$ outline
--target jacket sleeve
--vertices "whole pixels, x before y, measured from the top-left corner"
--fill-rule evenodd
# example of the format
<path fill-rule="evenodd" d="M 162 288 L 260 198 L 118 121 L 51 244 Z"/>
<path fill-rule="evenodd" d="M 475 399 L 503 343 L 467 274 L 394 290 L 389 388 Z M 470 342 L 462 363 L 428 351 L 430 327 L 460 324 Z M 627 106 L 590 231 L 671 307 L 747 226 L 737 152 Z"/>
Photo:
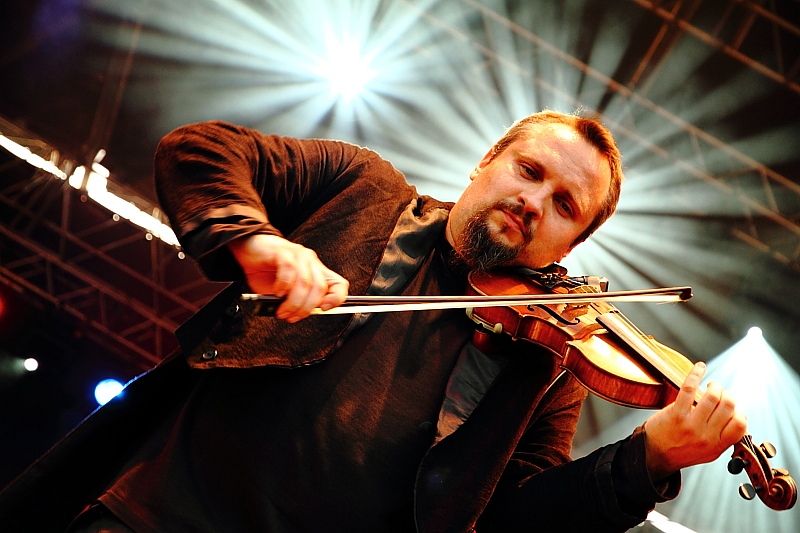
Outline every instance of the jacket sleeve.
<path fill-rule="evenodd" d="M 542 402 L 510 460 L 490 501 L 478 524 L 477 533 L 528 531 L 570 533 L 586 532 L 601 533 L 623 532 L 643 521 L 656 504 L 675 497 L 680 487 L 680 474 L 675 474 L 657 487 L 653 486 L 645 466 L 644 428 L 638 428 L 627 439 L 601 448 L 580 459 L 570 460 L 569 453 L 585 391 L 575 379 L 569 378 L 550 390 Z"/>
<path fill-rule="evenodd" d="M 241 273 L 224 245 L 237 237 L 258 233 L 287 236 L 324 203 L 339 192 L 357 172 L 348 172 L 361 159 L 377 157 L 374 153 L 344 142 L 327 140 L 302 140 L 263 134 L 254 130 L 218 121 L 183 126 L 166 135 L 155 153 L 154 174 L 159 201 L 184 249 L 197 260 L 207 276 L 214 281 L 240 279 Z"/>

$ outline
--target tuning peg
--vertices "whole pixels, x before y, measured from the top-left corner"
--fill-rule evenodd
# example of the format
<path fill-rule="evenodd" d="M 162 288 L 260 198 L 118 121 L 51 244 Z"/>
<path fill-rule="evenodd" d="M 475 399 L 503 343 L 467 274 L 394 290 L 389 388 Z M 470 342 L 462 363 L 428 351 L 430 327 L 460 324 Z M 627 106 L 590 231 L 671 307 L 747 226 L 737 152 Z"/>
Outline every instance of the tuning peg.
<path fill-rule="evenodd" d="M 760 446 L 761 449 L 764 453 L 767 458 L 772 458 L 776 456 L 777 451 L 775 447 L 772 443 L 767 442 L 763 442 Z"/>
<path fill-rule="evenodd" d="M 788 470 L 781 468 L 773 468 L 772 471 L 773 472 L 773 476 L 789 476 L 789 474 Z"/>
<path fill-rule="evenodd" d="M 744 483 L 739 486 L 739 493 L 741 497 L 747 500 L 752 500 L 756 495 L 756 489 L 752 485 L 748 483 Z"/>
<path fill-rule="evenodd" d="M 728 471 L 732 474 L 737 474 L 741 473 L 743 469 L 747 466 L 749 462 L 739 457 L 734 457 L 729 460 L 727 467 Z"/>

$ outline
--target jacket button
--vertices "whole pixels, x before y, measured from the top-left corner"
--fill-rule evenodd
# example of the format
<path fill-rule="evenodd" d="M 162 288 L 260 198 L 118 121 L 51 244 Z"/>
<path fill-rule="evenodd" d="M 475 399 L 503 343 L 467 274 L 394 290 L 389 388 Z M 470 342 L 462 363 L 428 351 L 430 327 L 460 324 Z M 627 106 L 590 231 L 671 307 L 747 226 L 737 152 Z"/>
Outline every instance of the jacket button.
<path fill-rule="evenodd" d="M 232 304 L 226 308 L 225 313 L 227 316 L 231 316 L 231 317 L 235 315 L 239 312 L 240 308 L 238 304 L 234 303 Z"/>
<path fill-rule="evenodd" d="M 211 360 L 217 357 L 218 353 L 217 349 L 212 348 L 204 351 L 201 356 L 203 360 Z"/>

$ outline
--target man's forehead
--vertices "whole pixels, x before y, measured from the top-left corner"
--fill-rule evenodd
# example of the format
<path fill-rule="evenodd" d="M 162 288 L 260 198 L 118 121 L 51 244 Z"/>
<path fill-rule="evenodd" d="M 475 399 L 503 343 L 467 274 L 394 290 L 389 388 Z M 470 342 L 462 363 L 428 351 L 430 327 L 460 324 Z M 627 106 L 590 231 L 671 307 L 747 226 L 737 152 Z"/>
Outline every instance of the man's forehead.
<path fill-rule="evenodd" d="M 584 166 L 586 150 L 600 154 L 595 147 L 571 126 L 560 124 L 537 124 L 535 128 L 531 128 L 520 136 L 510 147 L 518 155 L 537 159 L 537 162 L 546 166 L 550 164 L 562 164 Z"/>
<path fill-rule="evenodd" d="M 546 122 L 548 123 L 532 123 L 527 126 L 518 140 L 529 140 L 534 139 L 543 140 L 548 139 L 570 141 L 582 140 L 582 138 L 579 132 L 572 126 L 567 124 Z"/>

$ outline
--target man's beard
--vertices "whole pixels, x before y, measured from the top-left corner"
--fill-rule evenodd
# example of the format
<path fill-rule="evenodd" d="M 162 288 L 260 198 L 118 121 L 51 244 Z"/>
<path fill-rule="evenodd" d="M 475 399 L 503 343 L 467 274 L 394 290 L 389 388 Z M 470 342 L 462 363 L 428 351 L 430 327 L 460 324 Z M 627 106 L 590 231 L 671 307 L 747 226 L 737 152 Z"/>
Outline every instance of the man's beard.
<path fill-rule="evenodd" d="M 508 245 L 497 241 L 489 231 L 489 217 L 494 210 L 500 209 L 518 216 L 523 215 L 524 207 L 519 204 L 500 201 L 476 213 L 468 220 L 461 237 L 460 247 L 458 251 L 459 256 L 471 269 L 479 271 L 487 271 L 510 262 L 517 257 L 521 250 L 527 246 L 533 239 L 533 232 L 529 229 L 530 217 L 523 217 L 524 230 L 522 243 L 515 245 Z"/>

